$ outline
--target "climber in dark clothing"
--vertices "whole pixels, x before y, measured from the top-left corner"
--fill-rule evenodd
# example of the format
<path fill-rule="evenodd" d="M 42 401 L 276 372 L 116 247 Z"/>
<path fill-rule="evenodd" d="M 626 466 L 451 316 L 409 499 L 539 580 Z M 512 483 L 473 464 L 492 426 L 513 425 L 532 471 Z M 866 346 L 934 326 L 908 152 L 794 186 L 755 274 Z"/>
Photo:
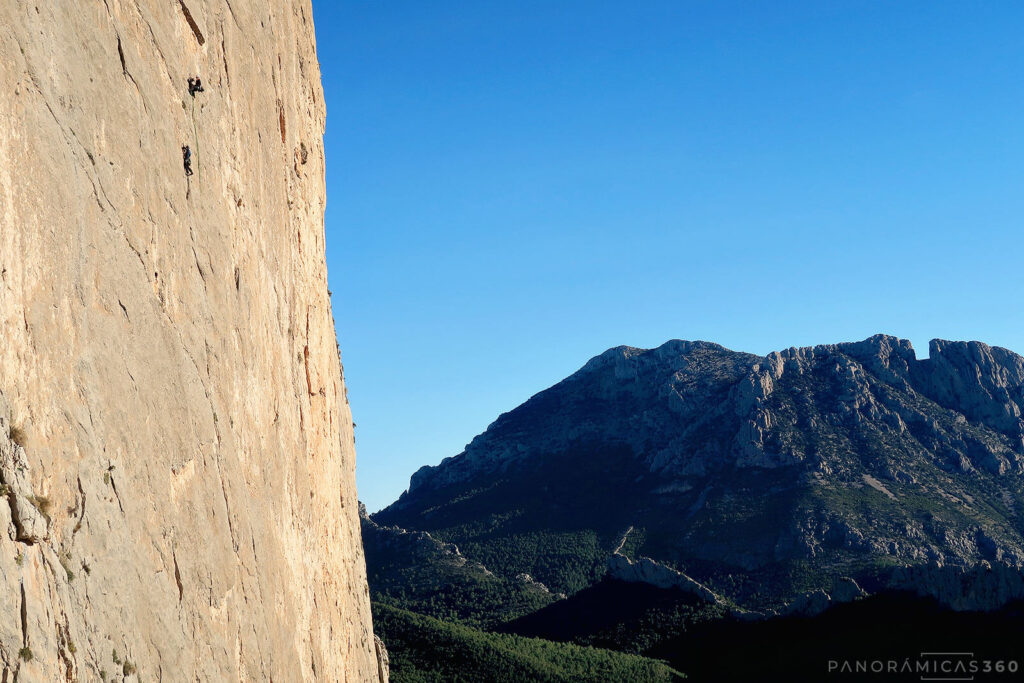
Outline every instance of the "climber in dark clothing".
<path fill-rule="evenodd" d="M 202 85 L 201 79 L 197 76 L 188 78 L 189 93 L 193 98 L 197 92 L 204 92 L 204 89 Z"/>
<path fill-rule="evenodd" d="M 191 160 L 192 154 L 189 146 L 185 145 L 186 146 L 182 146 L 183 162 L 186 177 L 193 175 L 193 172 L 191 164 L 192 158 Z"/>

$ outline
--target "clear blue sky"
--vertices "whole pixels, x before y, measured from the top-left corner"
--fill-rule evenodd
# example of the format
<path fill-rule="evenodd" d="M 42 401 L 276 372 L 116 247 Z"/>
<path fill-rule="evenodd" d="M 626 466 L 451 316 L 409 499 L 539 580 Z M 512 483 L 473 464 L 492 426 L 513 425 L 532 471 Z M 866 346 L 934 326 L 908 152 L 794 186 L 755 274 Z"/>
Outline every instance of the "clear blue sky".
<path fill-rule="evenodd" d="M 923 356 L 930 338 L 977 339 L 1024 352 L 1024 78 L 1024 2 L 605 2 L 511 1 L 473 2 L 314 0 L 318 47 L 327 101 L 327 251 L 335 313 L 357 431 L 358 492 L 373 511 L 400 495 L 414 469 L 457 453 L 498 415 L 576 370 L 590 357 L 613 345 L 656 346 L 671 338 L 704 339 L 751 352 L 864 338 L 879 331 L 910 338 Z"/>

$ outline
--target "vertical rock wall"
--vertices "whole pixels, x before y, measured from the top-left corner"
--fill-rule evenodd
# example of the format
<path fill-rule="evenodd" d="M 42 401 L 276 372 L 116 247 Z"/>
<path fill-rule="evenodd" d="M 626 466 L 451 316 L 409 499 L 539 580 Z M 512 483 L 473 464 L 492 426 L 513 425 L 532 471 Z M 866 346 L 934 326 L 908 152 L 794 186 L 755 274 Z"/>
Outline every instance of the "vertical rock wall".
<path fill-rule="evenodd" d="M 0 675 L 3 680 L 255 680 L 378 680 L 357 514 L 352 426 L 335 339 L 324 261 L 324 109 L 309 0 L 95 0 L 72 2 L 5 0 L 0 5 L 0 431 Z M 192 147 L 194 176 L 184 175 L 181 145 Z M 186 80 L 201 75 L 206 91 L 190 98 Z"/>

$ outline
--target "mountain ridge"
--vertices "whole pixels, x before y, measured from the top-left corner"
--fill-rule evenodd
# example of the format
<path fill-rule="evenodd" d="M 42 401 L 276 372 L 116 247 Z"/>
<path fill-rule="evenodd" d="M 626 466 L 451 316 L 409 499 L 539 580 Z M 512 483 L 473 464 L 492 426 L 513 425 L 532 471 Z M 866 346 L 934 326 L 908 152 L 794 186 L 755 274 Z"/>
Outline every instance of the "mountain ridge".
<path fill-rule="evenodd" d="M 1024 561 L 1021 508 L 1024 497 L 1024 358 L 1010 350 L 977 342 L 932 340 L 928 358 L 918 359 L 910 341 L 877 334 L 862 341 L 791 348 L 761 356 L 733 351 L 712 342 L 673 340 L 651 350 L 619 345 L 594 357 L 573 374 L 500 416 L 459 455 L 416 471 L 407 492 L 373 518 L 398 526 L 422 529 L 483 557 L 489 569 L 525 571 L 555 590 L 570 593 L 596 581 L 627 526 L 639 529 L 633 555 L 648 557 L 751 609 L 774 609 L 847 576 L 865 585 L 886 586 L 897 567 L 954 566 L 967 570 L 988 562 L 1018 570 Z M 547 567 L 535 545 L 553 534 L 583 542 L 581 565 L 572 570 Z M 512 558 L 499 548 L 501 543 L 534 548 Z M 970 607 L 951 596 L 947 586 L 943 598 Z"/>
<path fill-rule="evenodd" d="M 889 335 L 877 334 L 862 341 L 788 348 L 761 356 L 731 350 L 717 343 L 704 341 L 670 340 L 657 347 L 646 349 L 625 345 L 613 347 L 592 358 L 573 374 L 550 388 L 537 393 L 517 408 L 502 414 L 480 435 L 474 438 L 461 454 L 443 459 L 438 465 L 424 465 L 412 475 L 408 492 L 429 484 L 441 470 L 456 467 L 459 459 L 479 450 L 491 430 L 498 429 L 515 412 L 560 386 L 611 366 L 617 378 L 633 376 L 629 363 L 640 356 L 664 357 L 685 354 L 695 349 L 708 349 L 757 361 L 751 364 L 752 376 L 746 379 L 751 386 L 739 388 L 751 397 L 764 398 L 771 386 L 771 379 L 779 379 L 787 361 L 807 359 L 826 353 L 841 353 L 861 361 L 895 381 L 905 381 L 912 372 L 919 376 L 929 368 L 938 368 L 951 383 L 948 387 L 936 386 L 932 398 L 945 407 L 961 399 L 968 399 L 968 408 L 977 419 L 1007 429 L 1016 429 L 1024 437 L 1024 420 L 1020 419 L 1024 394 L 1019 386 L 1024 382 L 1024 358 L 1010 350 L 976 341 L 953 341 L 933 338 L 929 343 L 929 358 L 918 359 L 910 341 Z M 960 371 L 963 362 L 980 360 L 982 369 L 993 371 L 993 364 L 1010 368 L 1017 387 L 1017 396 L 1010 397 L 1004 382 L 994 381 L 982 386 L 980 392 L 965 392 Z M 987 389 L 1003 393 L 1002 413 L 997 409 L 987 411 L 980 404 Z"/>

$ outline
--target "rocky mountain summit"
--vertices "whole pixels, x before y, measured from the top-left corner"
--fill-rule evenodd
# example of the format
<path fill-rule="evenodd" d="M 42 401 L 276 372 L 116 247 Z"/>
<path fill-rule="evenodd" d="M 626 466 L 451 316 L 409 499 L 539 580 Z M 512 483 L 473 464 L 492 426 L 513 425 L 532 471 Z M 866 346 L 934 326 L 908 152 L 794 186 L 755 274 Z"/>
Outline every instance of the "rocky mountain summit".
<path fill-rule="evenodd" d="M 918 359 L 910 342 L 881 334 L 860 342 L 787 349 L 761 357 L 706 342 L 671 341 L 653 350 L 617 346 L 594 358 L 573 375 L 500 417 L 459 455 L 414 473 L 409 491 L 375 519 L 429 532 L 486 563 L 492 571 L 527 572 L 554 589 L 569 592 L 595 583 L 617 549 L 625 558 L 648 558 L 745 609 L 773 610 L 848 578 L 869 591 L 895 585 L 926 593 L 964 609 L 1019 597 L 1012 579 L 996 579 L 992 591 L 954 592 L 949 572 L 1019 571 L 1024 561 L 1024 419 L 1024 357 L 980 342 L 932 341 L 927 359 Z M 576 547 L 575 562 L 551 562 L 544 557 L 560 540 Z"/>

